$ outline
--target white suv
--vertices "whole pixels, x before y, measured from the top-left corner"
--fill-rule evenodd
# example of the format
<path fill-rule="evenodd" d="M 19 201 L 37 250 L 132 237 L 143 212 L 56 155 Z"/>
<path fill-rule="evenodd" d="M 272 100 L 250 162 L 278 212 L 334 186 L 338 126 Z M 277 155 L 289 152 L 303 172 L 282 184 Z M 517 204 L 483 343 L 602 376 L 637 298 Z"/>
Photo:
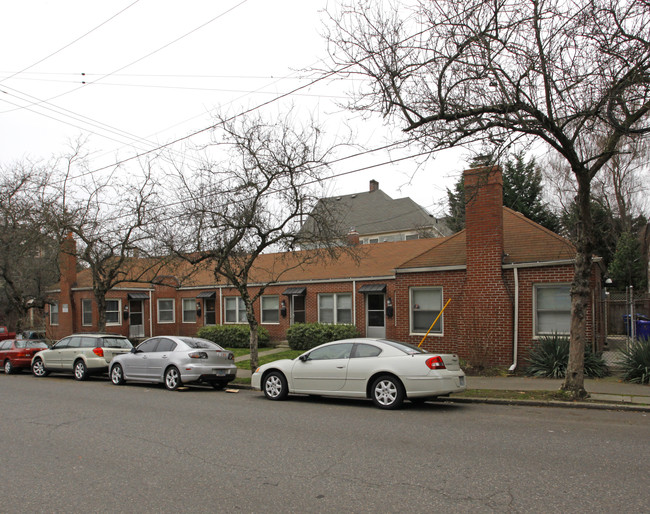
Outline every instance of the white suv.
<path fill-rule="evenodd" d="M 44 377 L 53 372 L 73 372 L 75 380 L 85 380 L 92 374 L 106 373 L 110 362 L 117 355 L 129 352 L 133 346 L 126 337 L 115 334 L 102 334 L 85 333 L 71 335 L 60 340 L 50 348 L 36 353 L 32 359 L 31 366 L 33 375 L 37 377 Z"/>

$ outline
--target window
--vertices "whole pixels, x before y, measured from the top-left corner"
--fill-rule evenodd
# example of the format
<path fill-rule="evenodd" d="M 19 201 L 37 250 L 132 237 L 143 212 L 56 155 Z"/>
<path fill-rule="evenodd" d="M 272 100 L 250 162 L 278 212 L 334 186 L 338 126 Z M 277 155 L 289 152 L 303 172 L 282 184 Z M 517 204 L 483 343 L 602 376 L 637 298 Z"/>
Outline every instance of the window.
<path fill-rule="evenodd" d="M 106 325 L 117 325 L 121 324 L 120 311 L 120 306 L 121 300 L 114 300 L 106 299 Z"/>
<path fill-rule="evenodd" d="M 174 299 L 158 299 L 157 303 L 158 305 L 158 323 L 175 323 L 174 303 Z"/>
<path fill-rule="evenodd" d="M 137 347 L 137 351 L 140 352 L 149 353 L 154 351 L 160 340 L 159 338 L 154 338 L 145 341 L 142 343 Z"/>
<path fill-rule="evenodd" d="M 92 326 L 92 299 L 82 299 L 82 326 Z"/>
<path fill-rule="evenodd" d="M 261 299 L 261 323 L 275 324 L 279 323 L 279 296 L 263 296 Z"/>
<path fill-rule="evenodd" d="M 373 345 L 363 343 L 359 343 L 355 347 L 353 355 L 352 353 L 352 358 L 360 358 L 375 357 L 379 355 L 382 351 L 381 349 Z"/>
<path fill-rule="evenodd" d="M 316 349 L 309 353 L 308 358 L 310 360 L 321 360 L 342 359 L 346 359 L 350 358 L 353 343 L 342 343 L 330 345 Z"/>
<path fill-rule="evenodd" d="M 247 321 L 246 316 L 245 305 L 242 299 L 238 297 L 225 297 L 225 323 L 244 323 Z"/>
<path fill-rule="evenodd" d="M 59 321 L 59 306 L 58 302 L 54 302 L 50 307 L 50 325 L 58 325 Z"/>
<path fill-rule="evenodd" d="M 183 311 L 182 318 L 184 323 L 196 323 L 196 299 L 192 298 L 184 298 L 182 301 Z"/>
<path fill-rule="evenodd" d="M 352 323 L 352 294 L 319 294 L 319 322 L 323 323 L 338 324 L 348 324 Z"/>
<path fill-rule="evenodd" d="M 177 344 L 173 341 L 171 339 L 163 338 L 162 338 L 156 348 L 156 352 L 168 352 L 172 351 L 176 348 Z"/>
<path fill-rule="evenodd" d="M 216 325 L 216 302 L 214 298 L 208 299 L 207 298 L 204 300 L 205 318 L 205 322 L 204 320 L 205 325 Z"/>
<path fill-rule="evenodd" d="M 432 324 L 442 309 L 442 288 L 412 288 L 410 291 L 410 312 L 411 316 L 410 323 L 410 332 L 414 334 L 425 334 L 430 328 Z M 442 316 L 431 330 L 430 334 L 442 334 L 443 328 L 443 319 Z"/>
<path fill-rule="evenodd" d="M 570 292 L 570 285 L 566 284 L 555 284 L 553 285 L 538 285 L 534 286 L 534 308 L 535 318 L 534 323 L 535 327 L 534 332 L 535 336 L 554 334 L 569 334 L 570 330 L 570 311 L 571 307 Z"/>

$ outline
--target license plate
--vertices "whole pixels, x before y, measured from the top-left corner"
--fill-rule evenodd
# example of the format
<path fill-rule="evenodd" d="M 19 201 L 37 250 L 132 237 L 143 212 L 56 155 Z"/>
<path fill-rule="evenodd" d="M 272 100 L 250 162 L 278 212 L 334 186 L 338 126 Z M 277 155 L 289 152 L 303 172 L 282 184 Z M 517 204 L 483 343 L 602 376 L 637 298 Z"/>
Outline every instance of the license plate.
<path fill-rule="evenodd" d="M 220 376 L 225 376 L 226 373 L 225 370 L 221 369 L 215 369 L 214 371 L 215 375 Z"/>

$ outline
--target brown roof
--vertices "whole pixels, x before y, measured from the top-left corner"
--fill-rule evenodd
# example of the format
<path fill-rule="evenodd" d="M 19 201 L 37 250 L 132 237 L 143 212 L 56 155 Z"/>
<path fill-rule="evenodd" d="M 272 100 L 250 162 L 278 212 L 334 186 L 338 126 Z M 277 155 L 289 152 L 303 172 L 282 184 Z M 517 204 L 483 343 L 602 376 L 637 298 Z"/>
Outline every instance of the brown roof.
<path fill-rule="evenodd" d="M 505 264 L 516 264 L 550 262 L 574 259 L 576 252 L 575 247 L 566 239 L 528 219 L 521 214 L 504 206 L 503 212 Z M 433 267 L 466 266 L 466 231 L 464 230 L 452 236 L 442 239 L 437 246 L 410 260 L 403 263 L 399 269 Z"/>
<path fill-rule="evenodd" d="M 262 254 L 257 260 L 250 274 L 250 284 L 262 283 L 282 272 L 280 282 L 303 282 L 335 279 L 359 279 L 373 277 L 393 276 L 397 267 L 403 262 L 417 256 L 437 243 L 440 239 L 419 239 L 415 240 L 356 246 L 358 254 L 342 253 L 335 259 L 302 261 L 316 255 L 317 250 L 308 250 L 293 252 Z M 195 268 L 193 274 L 188 273 L 192 266 L 187 261 L 162 271 L 159 275 L 172 275 L 178 278 L 182 287 L 214 287 L 216 283 L 212 269 L 205 263 Z M 76 287 L 88 287 L 92 285 L 89 270 L 83 270 L 78 274 Z M 122 289 L 139 289 L 148 287 L 147 283 L 125 282 L 115 286 Z M 173 284 L 168 280 L 162 282 Z"/>

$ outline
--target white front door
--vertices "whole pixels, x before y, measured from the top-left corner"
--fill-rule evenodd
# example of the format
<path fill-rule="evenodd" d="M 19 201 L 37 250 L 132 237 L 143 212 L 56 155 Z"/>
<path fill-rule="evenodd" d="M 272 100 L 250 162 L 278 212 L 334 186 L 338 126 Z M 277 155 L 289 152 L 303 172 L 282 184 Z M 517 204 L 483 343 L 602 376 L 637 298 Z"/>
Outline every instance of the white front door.
<path fill-rule="evenodd" d="M 385 317 L 385 295 L 382 293 L 370 293 L 366 295 L 366 337 L 373 338 L 386 338 Z"/>
<path fill-rule="evenodd" d="M 132 338 L 140 338 L 144 337 L 144 327 L 143 304 L 143 300 L 129 300 L 129 336 Z"/>

